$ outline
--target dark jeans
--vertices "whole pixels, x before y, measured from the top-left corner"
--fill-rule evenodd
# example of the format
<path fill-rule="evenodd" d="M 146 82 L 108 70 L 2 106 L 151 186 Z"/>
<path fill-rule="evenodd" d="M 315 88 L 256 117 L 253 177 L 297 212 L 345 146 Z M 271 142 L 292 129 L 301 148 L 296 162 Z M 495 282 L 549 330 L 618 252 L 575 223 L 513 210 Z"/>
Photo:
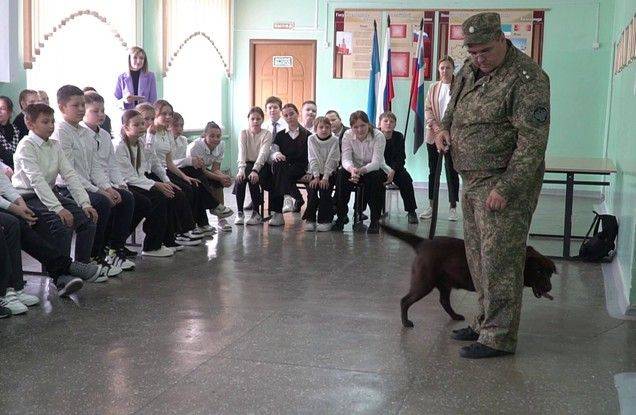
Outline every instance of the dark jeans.
<path fill-rule="evenodd" d="M 444 153 L 445 169 L 449 197 L 450 207 L 455 208 L 459 199 L 459 185 L 460 187 L 459 176 L 453 166 L 452 158 L 450 152 Z M 435 144 L 427 144 L 428 160 L 429 167 L 428 186 L 429 201 L 434 199 L 434 183 L 435 177 L 434 177 L 437 167 L 438 153 Z"/>
<path fill-rule="evenodd" d="M 393 181 L 394 184 L 398 186 L 404 205 L 406 212 L 414 212 L 417 208 L 414 192 L 413 181 L 410 175 L 406 169 L 402 167 L 402 168 L 395 170 L 395 175 Z"/>
<path fill-rule="evenodd" d="M 334 215 L 332 194 L 335 181 L 334 176 L 330 176 L 329 185 L 327 189 L 315 188 L 317 189 L 312 189 L 307 186 L 307 205 L 302 219 L 312 222 L 316 222 L 316 212 L 318 223 L 331 223 Z"/>
<path fill-rule="evenodd" d="M 64 208 L 68 210 L 72 215 L 74 219 L 73 228 L 67 227 L 56 213 L 49 210 L 38 198 L 35 194 L 31 194 L 23 195 L 25 202 L 38 218 L 37 223 L 32 227 L 39 235 L 59 248 L 59 251 L 64 255 L 70 255 L 70 253 L 73 231 L 76 231 L 75 252 L 74 257 L 75 261 L 87 263 L 91 261 L 91 253 L 96 226 L 86 215 L 82 209 L 71 199 L 64 197 L 54 190 L 56 196 Z"/>
<path fill-rule="evenodd" d="M 4 211 L 0 211 L 0 296 L 5 295 L 7 286 L 19 290 L 23 289 L 24 285 L 21 250 L 23 250 L 42 264 L 48 272 L 50 277 L 55 281 L 62 274 L 67 272 L 72 261 L 70 257 L 64 255 L 53 245 L 43 238 L 22 219 Z"/>
<path fill-rule="evenodd" d="M 164 241 L 167 227 L 167 199 L 161 192 L 155 189 L 146 190 L 135 186 L 129 186 L 129 189 L 135 200 L 135 207 L 131 227 L 129 233 L 133 233 L 143 218 L 145 218 L 143 229 L 145 236 L 143 243 L 143 251 L 153 251 L 159 249 Z"/>
<path fill-rule="evenodd" d="M 348 213 L 348 205 L 351 193 L 357 186 L 361 186 L 364 197 L 363 200 L 363 206 L 369 205 L 371 212 L 371 221 L 375 221 L 379 220 L 382 207 L 384 194 L 383 190 L 385 178 L 384 172 L 378 170 L 366 173 L 360 179 L 357 185 L 350 181 L 351 175 L 348 171 L 343 168 L 338 171 L 336 190 L 338 220 L 344 220 Z"/>
<path fill-rule="evenodd" d="M 180 169 L 188 176 L 198 179 L 201 183 L 197 186 L 192 188 L 194 196 L 194 204 L 192 208 L 193 217 L 195 222 L 198 226 L 210 225 L 207 215 L 207 209 L 215 209 L 219 204 L 219 202 L 214 195 L 215 194 L 213 189 L 214 185 L 205 175 L 202 169 L 196 169 L 192 166 L 188 166 Z"/>
<path fill-rule="evenodd" d="M 168 199 L 167 208 L 167 229 L 165 243 L 172 245 L 174 244 L 174 234 L 180 234 L 185 233 L 195 228 L 195 224 L 188 197 L 193 197 L 193 193 L 186 195 L 187 189 L 191 187 L 186 184 L 186 191 L 182 190 L 176 190 L 174 198 Z M 146 176 L 155 181 L 162 181 L 153 173 L 151 173 Z M 173 183 L 180 187 L 181 187 L 179 183 Z M 180 178 L 179 181 L 184 183 Z"/>
<path fill-rule="evenodd" d="M 272 212 L 282 212 L 283 201 L 284 195 L 288 194 L 298 201 L 303 201 L 302 195 L 296 185 L 296 182 L 306 174 L 307 167 L 306 163 L 300 163 L 292 161 L 284 161 L 282 162 L 274 162 L 270 169 L 266 169 L 267 165 L 262 168 L 259 175 L 263 180 L 262 186 L 270 192 L 270 203 L 269 210 Z"/>
<path fill-rule="evenodd" d="M 237 208 L 239 212 L 243 211 L 246 189 L 248 186 L 252 201 L 252 205 L 256 211 L 260 203 L 260 195 L 261 189 L 260 184 L 261 180 L 259 171 L 259 183 L 253 185 L 247 178 L 253 169 L 254 163 L 249 161 L 246 163 L 245 174 L 245 180 L 242 182 L 235 181 L 233 192 L 236 196 Z M 265 164 L 261 169 L 261 171 L 270 169 L 270 164 Z"/>

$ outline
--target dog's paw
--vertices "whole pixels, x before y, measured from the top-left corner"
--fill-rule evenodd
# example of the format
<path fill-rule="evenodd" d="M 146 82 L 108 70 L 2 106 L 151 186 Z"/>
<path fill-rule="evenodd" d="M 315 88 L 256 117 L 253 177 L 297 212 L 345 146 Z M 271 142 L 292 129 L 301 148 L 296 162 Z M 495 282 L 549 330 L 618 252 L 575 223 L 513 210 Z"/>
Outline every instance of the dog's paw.
<path fill-rule="evenodd" d="M 465 319 L 466 318 L 462 315 L 456 314 L 458 315 L 452 316 L 452 318 L 453 320 L 458 321 L 464 321 Z"/>
<path fill-rule="evenodd" d="M 409 320 L 405 320 L 407 321 L 403 322 L 403 326 L 406 328 L 413 328 L 414 326 L 413 322 Z"/>

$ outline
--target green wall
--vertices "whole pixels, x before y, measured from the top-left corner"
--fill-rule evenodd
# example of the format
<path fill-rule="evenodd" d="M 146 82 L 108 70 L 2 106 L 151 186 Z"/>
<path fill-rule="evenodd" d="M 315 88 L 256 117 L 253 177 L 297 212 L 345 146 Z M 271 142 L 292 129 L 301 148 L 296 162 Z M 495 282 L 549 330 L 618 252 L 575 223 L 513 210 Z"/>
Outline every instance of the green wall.
<path fill-rule="evenodd" d="M 617 247 L 618 251 L 617 260 L 620 265 L 625 286 L 628 291 L 628 299 L 631 306 L 636 306 L 636 153 L 636 59 L 619 74 L 612 76 L 611 83 L 611 95 L 608 107 L 609 126 L 607 140 L 607 154 L 616 164 L 618 172 L 612 180 L 608 193 L 608 199 L 609 210 L 618 217 L 620 229 Z M 612 31 L 612 41 L 617 42 L 622 31 L 636 13 L 636 0 L 616 0 Z M 612 70 L 608 65 L 607 72 Z"/>

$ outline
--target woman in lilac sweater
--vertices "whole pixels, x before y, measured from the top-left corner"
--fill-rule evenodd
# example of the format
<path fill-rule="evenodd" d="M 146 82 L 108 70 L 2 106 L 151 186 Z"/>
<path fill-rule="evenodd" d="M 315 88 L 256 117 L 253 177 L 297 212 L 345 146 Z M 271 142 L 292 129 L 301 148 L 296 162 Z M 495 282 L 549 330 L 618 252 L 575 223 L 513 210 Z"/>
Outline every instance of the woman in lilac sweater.
<path fill-rule="evenodd" d="M 156 80 L 153 72 L 148 71 L 148 66 L 146 52 L 141 48 L 136 46 L 131 49 L 128 60 L 129 66 L 129 71 L 121 74 L 118 78 L 114 94 L 123 109 L 134 109 L 137 104 L 144 102 L 154 104 L 157 99 L 156 86 Z"/>

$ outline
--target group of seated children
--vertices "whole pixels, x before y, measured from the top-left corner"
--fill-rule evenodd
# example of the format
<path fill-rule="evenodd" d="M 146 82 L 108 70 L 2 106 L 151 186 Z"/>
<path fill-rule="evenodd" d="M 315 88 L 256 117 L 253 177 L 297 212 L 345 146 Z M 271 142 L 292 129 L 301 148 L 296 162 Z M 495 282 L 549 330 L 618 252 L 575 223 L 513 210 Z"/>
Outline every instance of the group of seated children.
<path fill-rule="evenodd" d="M 349 116 L 350 128 L 343 126 L 339 114 L 332 109 L 323 116 L 316 117 L 317 109 L 314 101 L 304 102 L 300 110 L 292 103 L 283 104 L 278 97 L 270 97 L 265 102 L 270 122 L 264 122 L 264 111 L 259 107 L 252 107 L 248 113 L 248 128 L 241 132 L 238 145 L 238 169 L 234 189 L 238 210 L 235 224 L 257 225 L 264 221 L 257 208 L 262 202 L 262 190 L 269 191 L 270 226 L 282 226 L 285 222 L 283 214 L 289 212 L 299 212 L 304 202 L 296 183 L 305 182 L 307 190 L 307 206 L 303 215 L 306 231 L 341 231 L 348 222 L 348 206 L 351 193 L 358 187 L 363 197 L 356 209 L 364 210 L 368 204 L 370 210 L 370 222 L 367 228 L 361 219 L 353 222 L 354 231 L 378 233 L 380 216 L 384 201 L 384 186 L 389 183 L 397 185 L 402 196 L 409 223 L 418 223 L 412 178 L 404 167 L 406 158 L 402 133 L 394 131 L 397 117 L 389 111 L 380 116 L 380 129 L 375 129 L 364 111 L 356 111 Z M 249 186 L 252 203 L 252 216 L 246 220 L 244 214 L 245 186 Z"/>
<path fill-rule="evenodd" d="M 0 317 L 27 312 L 27 307 L 39 303 L 39 298 L 23 293 L 24 283 L 21 253 L 22 249 L 39 261 L 55 283 L 60 296 L 67 296 L 81 288 L 84 282 L 103 282 L 135 267 L 134 258 L 137 253 L 126 248 L 124 244 L 144 218 L 144 238 L 141 255 L 153 257 L 170 257 L 187 246 L 200 245 L 205 237 L 210 237 L 217 231 L 208 223 L 207 210 L 218 217 L 220 230 L 231 229 L 225 220 L 234 212 L 223 204 L 223 188 L 232 185 L 232 179 L 219 170 L 224 148 L 219 125 L 209 122 L 201 138 L 189 144 L 183 135 L 183 120 L 166 100 L 158 100 L 154 105 L 144 104 L 124 112 L 122 118 L 121 140 L 114 144 L 109 133 L 100 127 L 105 119 L 103 97 L 93 91 L 85 92 L 70 84 L 58 89 L 57 100 L 63 119 L 55 124 L 53 109 L 42 102 L 30 103 L 22 111 L 28 134 L 18 141 L 10 158 L 12 166 L 5 166 L 4 174 L 0 174 Z M 74 260 L 70 257 L 72 233 L 76 234 Z M 1 97 L 0 103 L 9 99 Z"/>

